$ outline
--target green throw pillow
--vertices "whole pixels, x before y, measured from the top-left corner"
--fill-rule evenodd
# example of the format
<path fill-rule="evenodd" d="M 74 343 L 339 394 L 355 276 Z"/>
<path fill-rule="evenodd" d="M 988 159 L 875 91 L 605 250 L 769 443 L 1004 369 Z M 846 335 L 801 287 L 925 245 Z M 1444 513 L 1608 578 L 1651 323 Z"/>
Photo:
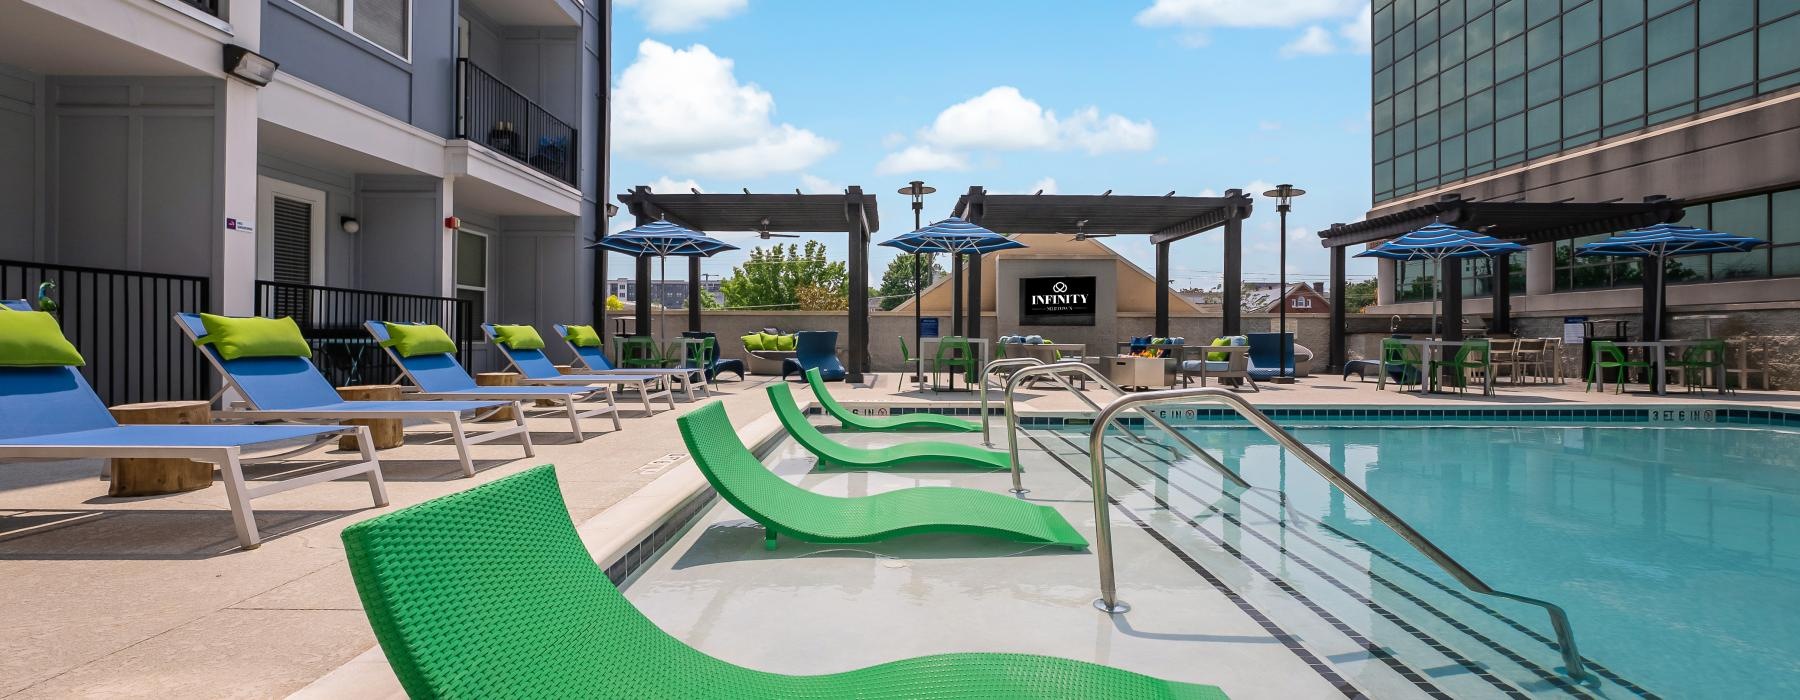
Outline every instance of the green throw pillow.
<path fill-rule="evenodd" d="M 496 341 L 513 350 L 522 350 L 541 349 L 545 347 L 542 337 L 531 325 L 496 325 Z"/>
<path fill-rule="evenodd" d="M 603 342 L 593 327 L 588 325 L 570 325 L 565 327 L 565 339 L 577 347 L 601 347 Z"/>
<path fill-rule="evenodd" d="M 424 355 L 451 354 L 456 353 L 456 345 L 450 336 L 440 326 L 429 324 L 406 324 L 384 323 L 390 339 L 382 344 L 392 348 L 400 355 L 407 358 Z"/>
<path fill-rule="evenodd" d="M 295 321 L 290 317 L 275 319 L 259 317 L 228 317 L 202 313 L 200 317 L 206 333 L 205 337 L 196 342 L 197 345 L 210 344 L 216 349 L 221 358 L 227 361 L 250 357 L 295 357 L 310 358 L 313 353 Z"/>
<path fill-rule="evenodd" d="M 782 351 L 792 351 L 796 350 L 797 344 L 797 336 L 792 334 L 776 336 L 776 349 Z"/>
<path fill-rule="evenodd" d="M 778 340 L 780 336 L 763 332 L 757 333 L 761 343 L 761 349 L 767 351 L 775 351 L 780 349 Z"/>
<path fill-rule="evenodd" d="M 765 349 L 760 333 L 747 335 L 740 337 L 746 351 L 761 351 Z"/>
<path fill-rule="evenodd" d="M 57 321 L 51 314 L 38 311 L 9 311 L 0 314 L 0 366 L 23 367 L 46 366 L 81 366 L 86 363 L 77 349 L 64 336 Z"/>
<path fill-rule="evenodd" d="M 1221 353 L 1207 353 L 1206 358 L 1209 361 L 1227 361 L 1229 357 L 1227 353 L 1219 352 Z M 1229 346 L 1230 342 L 1227 338 L 1222 337 L 1214 338 L 1210 345 L 1213 347 L 1225 347 Z"/>

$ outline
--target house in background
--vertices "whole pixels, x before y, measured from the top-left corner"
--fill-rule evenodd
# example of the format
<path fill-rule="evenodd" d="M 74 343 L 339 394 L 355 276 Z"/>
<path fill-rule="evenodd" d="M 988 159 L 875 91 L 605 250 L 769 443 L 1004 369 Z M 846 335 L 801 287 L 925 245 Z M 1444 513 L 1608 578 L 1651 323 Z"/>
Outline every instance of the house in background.
<path fill-rule="evenodd" d="M 1325 314 L 1330 312 L 1330 301 L 1325 295 L 1322 281 L 1310 284 L 1298 283 L 1292 284 L 1281 300 L 1273 299 L 1274 289 L 1268 290 L 1267 303 L 1255 310 L 1264 313 L 1279 313 L 1282 302 L 1285 302 L 1288 313 Z"/>
<path fill-rule="evenodd" d="M 293 316 L 314 337 L 316 361 L 338 383 L 387 381 L 357 324 L 368 318 L 434 321 L 469 339 L 473 323 L 488 320 L 545 325 L 590 318 L 594 255 L 585 250 L 604 217 L 603 100 L 606 91 L 608 3 L 561 0 L 0 0 L 0 228 L 0 296 L 27 296 L 40 280 L 56 281 L 65 324 L 90 359 L 90 375 L 108 402 L 206 396 L 204 370 L 167 321 L 177 310 Z M 482 369 L 493 365 L 475 342 L 465 360 Z"/>

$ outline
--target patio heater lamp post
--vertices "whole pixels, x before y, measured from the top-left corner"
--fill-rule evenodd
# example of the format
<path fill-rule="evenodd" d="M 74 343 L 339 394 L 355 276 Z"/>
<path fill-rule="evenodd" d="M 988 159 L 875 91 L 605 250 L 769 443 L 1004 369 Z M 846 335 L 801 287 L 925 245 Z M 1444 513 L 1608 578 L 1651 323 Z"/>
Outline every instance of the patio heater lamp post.
<path fill-rule="evenodd" d="M 922 264 L 922 254 L 914 252 L 912 288 L 914 292 L 915 334 L 914 352 L 922 352 L 920 345 L 922 338 L 922 324 L 920 268 Z M 914 232 L 922 228 L 923 195 L 934 193 L 936 189 L 926 185 L 921 181 L 910 181 L 908 186 L 899 189 L 898 194 L 911 196 L 911 206 L 915 219 Z M 922 372 L 923 362 L 916 363 L 915 384 L 923 384 Z"/>
<path fill-rule="evenodd" d="M 1264 192 L 1263 196 L 1276 199 L 1280 222 L 1279 265 L 1280 265 L 1278 294 L 1278 334 L 1285 334 L 1287 330 L 1286 323 L 1287 295 L 1286 264 L 1287 241 L 1286 222 L 1292 199 L 1305 194 L 1304 190 L 1296 188 L 1289 184 L 1280 184 L 1274 189 Z M 1282 335 L 1277 335 L 1278 356 L 1277 374 L 1272 381 L 1278 384 L 1291 384 L 1295 379 L 1288 369 L 1289 365 L 1289 344 Z"/>

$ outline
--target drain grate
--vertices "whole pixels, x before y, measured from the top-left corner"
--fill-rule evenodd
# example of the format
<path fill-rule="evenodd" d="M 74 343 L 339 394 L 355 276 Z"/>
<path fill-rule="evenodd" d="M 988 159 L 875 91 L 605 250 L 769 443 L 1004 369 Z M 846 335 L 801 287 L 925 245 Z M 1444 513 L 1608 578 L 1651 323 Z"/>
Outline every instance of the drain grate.
<path fill-rule="evenodd" d="M 641 475 L 651 475 L 658 474 L 688 457 L 685 453 L 669 453 L 648 462 L 637 469 L 637 473 Z"/>

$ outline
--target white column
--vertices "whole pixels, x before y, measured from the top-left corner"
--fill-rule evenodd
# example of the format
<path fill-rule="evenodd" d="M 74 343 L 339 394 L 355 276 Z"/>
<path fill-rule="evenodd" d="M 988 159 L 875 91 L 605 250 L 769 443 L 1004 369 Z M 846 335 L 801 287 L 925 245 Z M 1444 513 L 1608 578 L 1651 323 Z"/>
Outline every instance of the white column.
<path fill-rule="evenodd" d="M 442 179 L 440 193 L 440 219 L 437 225 L 441 228 L 440 271 L 440 297 L 455 297 L 455 251 L 456 231 L 445 226 L 443 222 L 456 215 L 454 187 L 456 176 L 448 175 Z M 488 254 L 490 259 L 496 254 L 497 242 L 491 239 Z"/>
<path fill-rule="evenodd" d="M 226 315 L 250 315 L 254 310 L 254 286 L 257 270 L 257 233 L 253 231 L 226 229 L 225 220 L 249 222 L 252 227 L 258 219 L 258 152 L 259 88 L 227 74 L 222 78 L 223 92 L 216 114 L 220 122 L 221 142 L 219 177 L 221 207 L 214 225 L 219 227 L 221 238 L 214 261 L 212 294 L 215 309 Z M 229 42 L 256 52 L 260 48 L 261 2 L 234 0 L 227 5 L 227 14 L 234 33 Z"/>
<path fill-rule="evenodd" d="M 1378 269 L 1377 279 L 1378 283 L 1376 305 L 1390 305 L 1394 303 L 1396 292 L 1395 288 L 1396 276 L 1396 262 L 1388 259 L 1377 259 Z"/>
<path fill-rule="evenodd" d="M 1526 283 L 1526 294 L 1532 296 L 1550 294 L 1554 292 L 1555 272 L 1555 258 L 1554 243 L 1546 243 L 1527 246 L 1525 265 Z"/>

